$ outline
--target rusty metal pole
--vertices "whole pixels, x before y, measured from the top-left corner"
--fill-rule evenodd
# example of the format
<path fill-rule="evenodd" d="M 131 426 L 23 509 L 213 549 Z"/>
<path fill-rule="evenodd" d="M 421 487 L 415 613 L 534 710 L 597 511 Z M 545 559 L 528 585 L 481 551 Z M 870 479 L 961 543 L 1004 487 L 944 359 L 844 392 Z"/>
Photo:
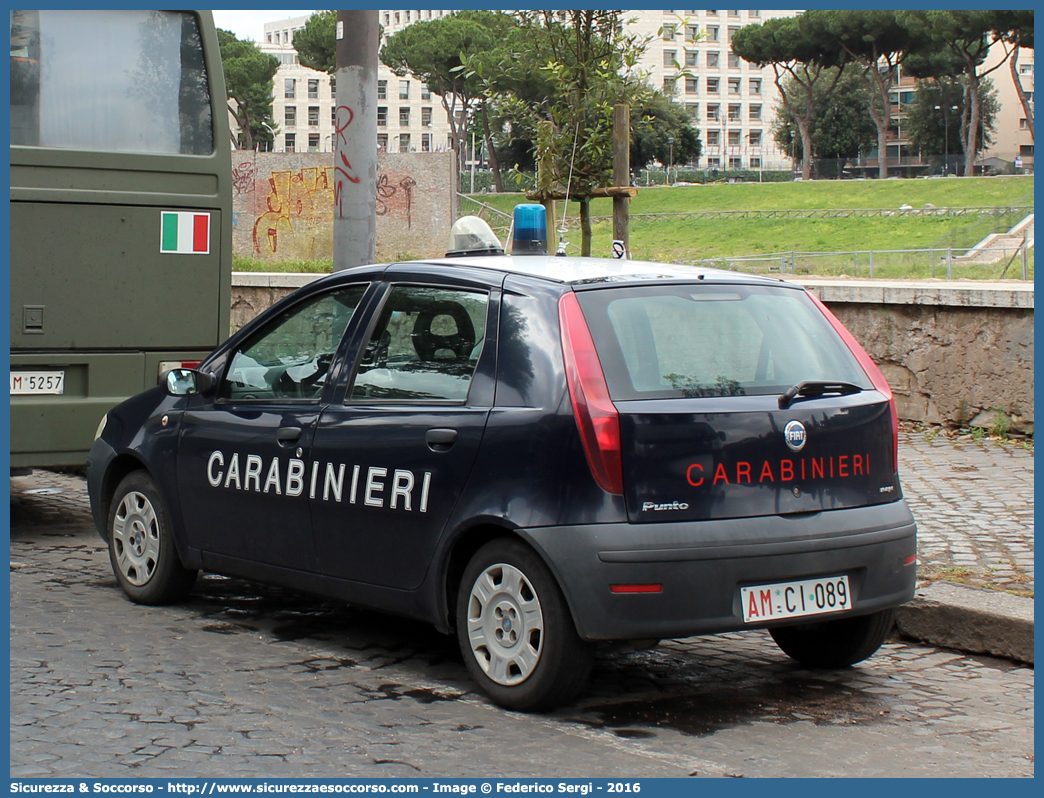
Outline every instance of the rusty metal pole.
<path fill-rule="evenodd" d="M 629 106 L 625 104 L 617 104 L 614 109 L 613 150 L 613 182 L 616 187 L 630 187 L 629 152 L 630 137 L 629 132 Z M 614 240 L 623 241 L 625 257 L 630 258 L 629 235 L 629 196 L 613 196 L 613 218 Z"/>
<path fill-rule="evenodd" d="M 338 271 L 375 262 L 376 233 L 377 139 L 376 89 L 379 40 L 378 10 L 360 10 L 356 11 L 337 11 L 336 32 L 336 104 L 334 146 L 335 205 L 334 210 L 334 270 Z"/>

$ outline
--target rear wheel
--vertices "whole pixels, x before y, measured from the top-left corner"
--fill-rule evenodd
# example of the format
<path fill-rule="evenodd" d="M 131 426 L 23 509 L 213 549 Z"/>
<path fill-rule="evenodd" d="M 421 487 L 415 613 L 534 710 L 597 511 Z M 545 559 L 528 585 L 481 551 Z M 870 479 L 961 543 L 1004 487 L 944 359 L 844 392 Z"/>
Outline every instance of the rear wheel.
<path fill-rule="evenodd" d="M 806 666 L 816 668 L 839 668 L 857 663 L 873 655 L 888 637 L 893 627 L 895 613 L 893 608 L 872 614 L 793 626 L 773 628 L 770 632 L 775 642 L 784 653 Z"/>
<path fill-rule="evenodd" d="M 474 679 L 494 702 L 509 709 L 531 711 L 550 708 L 571 701 L 584 685 L 592 664 L 592 647 L 579 638 L 564 598 L 553 576 L 538 555 L 518 540 L 503 538 L 488 543 L 475 554 L 464 573 L 458 595 L 456 617 L 458 640 L 468 669 Z"/>
<path fill-rule="evenodd" d="M 180 600 L 189 592 L 196 578 L 197 571 L 184 568 L 176 551 L 168 517 L 161 498 L 151 478 L 144 471 L 135 471 L 124 478 L 117 489 L 110 508 L 108 523 L 108 536 L 110 560 L 114 573 L 121 588 L 132 601 L 145 604 L 165 604 Z"/>

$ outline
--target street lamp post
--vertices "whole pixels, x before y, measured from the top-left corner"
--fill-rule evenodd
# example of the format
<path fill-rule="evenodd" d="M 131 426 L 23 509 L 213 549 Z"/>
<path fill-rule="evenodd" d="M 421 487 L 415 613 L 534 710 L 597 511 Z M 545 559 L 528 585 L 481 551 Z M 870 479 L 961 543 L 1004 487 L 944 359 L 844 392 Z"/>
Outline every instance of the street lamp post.
<path fill-rule="evenodd" d="M 948 123 L 949 111 L 958 110 L 958 106 L 954 105 L 947 108 L 936 104 L 935 110 L 942 110 L 944 120 L 945 156 L 945 167 L 944 174 L 949 175 L 949 150 L 948 127 Z"/>
<path fill-rule="evenodd" d="M 673 136 L 669 136 L 669 167 L 667 173 L 667 179 L 666 181 L 669 186 L 671 183 L 671 172 L 673 168 L 673 148 L 674 140 Z"/>

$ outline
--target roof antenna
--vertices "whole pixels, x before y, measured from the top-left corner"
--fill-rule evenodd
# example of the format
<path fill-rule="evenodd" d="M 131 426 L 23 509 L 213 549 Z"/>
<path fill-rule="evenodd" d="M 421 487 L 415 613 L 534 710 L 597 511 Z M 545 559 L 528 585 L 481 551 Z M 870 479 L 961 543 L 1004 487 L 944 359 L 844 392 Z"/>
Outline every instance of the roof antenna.
<path fill-rule="evenodd" d="M 566 187 L 565 198 L 563 209 L 562 220 L 557 231 L 559 234 L 559 240 L 555 256 L 562 257 L 566 256 L 566 243 L 563 237 L 567 231 L 566 224 L 566 215 L 568 207 L 569 195 L 578 141 L 579 123 L 578 119 L 575 133 L 568 179 Z"/>

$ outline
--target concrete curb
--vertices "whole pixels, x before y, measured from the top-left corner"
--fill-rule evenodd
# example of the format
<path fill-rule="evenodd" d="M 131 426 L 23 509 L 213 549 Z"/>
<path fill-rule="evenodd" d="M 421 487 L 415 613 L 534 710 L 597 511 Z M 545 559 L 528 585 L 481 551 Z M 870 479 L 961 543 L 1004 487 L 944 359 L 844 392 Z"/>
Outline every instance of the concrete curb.
<path fill-rule="evenodd" d="M 1032 665 L 1034 661 L 1033 599 L 1000 592 L 945 583 L 934 583 L 918 590 L 914 599 L 897 610 L 897 628 L 901 634 L 929 644 L 951 648 L 970 653 L 984 653 L 1007 658 Z"/>

